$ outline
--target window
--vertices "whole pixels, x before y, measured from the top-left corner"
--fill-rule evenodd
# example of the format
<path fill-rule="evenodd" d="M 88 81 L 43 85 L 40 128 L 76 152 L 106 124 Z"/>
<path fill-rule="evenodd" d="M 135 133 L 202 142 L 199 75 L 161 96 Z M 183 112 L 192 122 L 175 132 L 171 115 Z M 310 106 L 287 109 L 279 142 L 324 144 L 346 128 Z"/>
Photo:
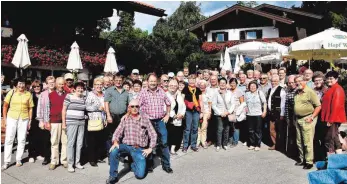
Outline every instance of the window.
<path fill-rule="evenodd" d="M 250 32 L 246 32 L 246 39 L 256 39 L 257 37 L 257 35 L 255 31 L 248 31 Z"/>
<path fill-rule="evenodd" d="M 217 33 L 212 33 L 212 41 L 221 42 L 228 41 L 228 32 L 215 32 Z"/>
<path fill-rule="evenodd" d="M 243 31 L 240 31 L 240 40 L 256 39 L 262 39 L 262 30 L 247 30 Z"/>
<path fill-rule="evenodd" d="M 224 34 L 217 34 L 217 38 L 216 41 L 224 41 Z"/>

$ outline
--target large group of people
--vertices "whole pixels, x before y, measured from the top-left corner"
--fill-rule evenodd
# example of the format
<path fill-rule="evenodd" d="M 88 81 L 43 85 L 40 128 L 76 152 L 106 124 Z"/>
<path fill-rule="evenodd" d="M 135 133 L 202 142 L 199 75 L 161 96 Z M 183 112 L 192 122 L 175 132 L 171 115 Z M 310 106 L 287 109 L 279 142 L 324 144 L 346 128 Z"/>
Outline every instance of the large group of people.
<path fill-rule="evenodd" d="M 89 155 L 86 161 L 95 168 L 107 156 L 110 167 L 108 183 L 118 182 L 118 167 L 120 160 L 127 157 L 135 176 L 140 179 L 145 177 L 147 172 L 152 172 L 154 167 L 153 158 L 157 155 L 161 156 L 162 169 L 168 173 L 173 173 L 170 162 L 170 156 L 175 155 L 181 149 L 185 154 L 190 148 L 194 153 L 214 145 L 216 152 L 231 149 L 242 144 L 250 151 L 260 151 L 262 142 L 269 146 L 268 150 L 277 150 L 297 159 L 296 165 L 308 169 L 312 168 L 314 161 L 323 160 L 330 154 L 341 154 L 343 146 L 339 129 L 340 124 L 346 122 L 345 105 L 345 94 L 343 88 L 338 84 L 339 74 L 332 70 L 325 74 L 308 69 L 302 74 L 286 76 L 286 68 L 272 69 L 265 74 L 257 70 L 240 71 L 236 73 L 228 71 L 202 70 L 190 75 L 188 67 L 183 70 L 157 76 L 154 72 L 144 76 L 139 74 L 139 69 L 134 69 L 128 77 L 117 74 L 107 74 L 94 78 L 92 86 L 88 87 L 86 77 L 79 75 L 77 81 L 72 73 L 68 73 L 61 77 L 48 76 L 43 84 L 38 80 L 33 81 L 31 86 L 26 86 L 27 81 L 22 78 L 13 79 L 13 87 L 3 99 L 3 117 L 6 128 L 6 132 L 3 170 L 10 166 L 14 140 L 17 139 L 16 167 L 22 166 L 22 158 L 26 142 L 29 141 L 29 164 L 42 159 L 42 165 L 49 165 L 49 170 L 53 170 L 61 164 L 69 172 L 73 172 L 77 169 L 84 169 L 82 155 Z"/>

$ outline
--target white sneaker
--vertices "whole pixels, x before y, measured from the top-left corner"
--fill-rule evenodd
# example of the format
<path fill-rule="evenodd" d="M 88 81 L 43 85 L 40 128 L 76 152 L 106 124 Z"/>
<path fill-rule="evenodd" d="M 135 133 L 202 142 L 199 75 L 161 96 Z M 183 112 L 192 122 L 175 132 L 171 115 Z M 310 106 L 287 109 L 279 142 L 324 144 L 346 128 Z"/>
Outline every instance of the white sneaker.
<path fill-rule="evenodd" d="M 247 146 L 247 142 L 245 142 L 244 141 L 243 146 Z"/>
<path fill-rule="evenodd" d="M 226 146 L 222 146 L 223 149 L 226 150 L 229 148 Z"/>
<path fill-rule="evenodd" d="M 254 150 L 256 148 L 253 146 L 251 146 L 247 149 L 250 150 Z"/>
<path fill-rule="evenodd" d="M 34 158 L 29 158 L 29 163 L 34 163 L 35 162 Z"/>
<path fill-rule="evenodd" d="M 259 147 L 255 147 L 255 151 L 260 151 L 260 148 Z"/>
<path fill-rule="evenodd" d="M 40 156 L 37 156 L 36 159 L 42 161 L 44 160 L 44 157 Z"/>
<path fill-rule="evenodd" d="M 74 166 L 78 169 L 83 169 L 85 168 L 81 165 L 79 164 L 81 163 L 79 163 Z"/>
<path fill-rule="evenodd" d="M 220 151 L 220 147 L 218 145 L 216 148 L 216 152 L 219 152 Z"/>
<path fill-rule="evenodd" d="M 9 163 L 5 163 L 2 167 L 2 171 L 8 169 L 9 165 Z"/>
<path fill-rule="evenodd" d="M 68 172 L 72 173 L 76 171 L 75 170 L 72 165 L 69 165 L 68 168 Z"/>

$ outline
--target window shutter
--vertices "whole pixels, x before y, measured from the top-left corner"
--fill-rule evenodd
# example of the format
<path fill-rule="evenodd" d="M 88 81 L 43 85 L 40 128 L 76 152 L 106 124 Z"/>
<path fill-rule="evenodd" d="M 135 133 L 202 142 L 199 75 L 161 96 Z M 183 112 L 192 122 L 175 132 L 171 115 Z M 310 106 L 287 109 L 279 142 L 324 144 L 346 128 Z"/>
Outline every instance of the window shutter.
<path fill-rule="evenodd" d="M 240 31 L 240 40 L 245 40 L 246 36 L 246 32 L 244 31 Z"/>
<path fill-rule="evenodd" d="M 256 30 L 256 35 L 257 39 L 262 39 L 263 35 L 263 34 L 262 30 Z"/>
<path fill-rule="evenodd" d="M 228 37 L 228 32 L 224 32 L 224 41 L 228 41 L 229 40 Z"/>
<path fill-rule="evenodd" d="M 217 33 L 212 33 L 212 41 L 214 41 L 214 43 L 217 39 L 216 40 L 217 36 Z"/>

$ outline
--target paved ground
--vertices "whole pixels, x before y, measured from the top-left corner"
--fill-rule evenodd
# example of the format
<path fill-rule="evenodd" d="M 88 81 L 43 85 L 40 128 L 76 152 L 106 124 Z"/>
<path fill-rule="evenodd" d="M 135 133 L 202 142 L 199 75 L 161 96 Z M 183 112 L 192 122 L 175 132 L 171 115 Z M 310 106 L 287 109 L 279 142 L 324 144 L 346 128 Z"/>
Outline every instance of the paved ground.
<path fill-rule="evenodd" d="M 132 184 L 133 183 L 163 183 L 167 184 L 176 183 L 213 183 L 217 184 L 232 183 L 241 183 L 245 184 L 250 183 L 270 183 L 274 184 L 278 183 L 295 184 L 299 184 L 308 183 L 306 175 L 310 171 L 306 171 L 299 167 L 293 166 L 295 162 L 279 152 L 266 150 L 265 145 L 260 152 L 248 151 L 245 146 L 239 145 L 238 147 L 224 151 L 217 152 L 211 147 L 206 150 L 201 150 L 197 153 L 190 152 L 183 154 L 180 150 L 178 156 L 172 157 L 172 166 L 174 173 L 169 175 L 162 170 L 160 165 L 143 180 L 137 180 L 134 176 L 132 172 L 128 172 L 125 168 L 125 175 L 121 178 L 120 183 Z M 7 170 L 2 172 L 1 184 L 20 184 L 24 183 L 31 184 L 41 184 L 45 183 L 56 184 L 61 183 L 68 184 L 91 183 L 95 184 L 104 183 L 108 176 L 108 163 L 100 164 L 98 168 L 93 168 L 87 163 L 84 170 L 78 170 L 74 173 L 68 173 L 66 169 L 59 167 L 53 171 L 49 171 L 47 166 L 42 166 L 40 160 L 32 164 L 27 162 L 21 167 L 12 166 Z M 124 164 L 120 163 L 121 171 Z"/>
<path fill-rule="evenodd" d="M 262 184 L 280 184 L 284 183 L 289 184 L 301 184 L 308 183 L 307 176 L 308 171 L 304 170 L 300 167 L 294 166 L 294 161 L 282 154 L 276 151 L 268 151 L 265 145 L 260 152 L 248 151 L 246 146 L 239 145 L 238 147 L 230 149 L 226 151 L 215 152 L 214 148 L 210 147 L 209 149 L 194 153 L 190 151 L 185 155 L 179 150 L 179 155 L 171 158 L 172 162 L 173 174 L 167 174 L 162 170 L 160 165 L 143 180 L 137 180 L 134 176 L 132 172 L 128 172 L 127 163 L 125 170 L 123 162 L 120 165 L 120 171 L 125 174 L 121 179 L 120 183 L 128 184 L 145 183 L 167 184 L 182 183 L 190 184 L 191 183 L 210 184 L 208 183 L 221 184 L 227 183 L 229 184 L 238 183 L 247 184 L 251 183 Z M 1 184 L 44 184 L 48 183 L 53 184 L 83 184 L 87 183 L 96 184 L 103 184 L 108 177 L 108 163 L 100 164 L 98 168 L 92 167 L 87 163 L 84 170 L 78 170 L 74 173 L 68 173 L 66 169 L 59 167 L 53 171 L 49 171 L 47 166 L 42 166 L 40 160 L 32 164 L 27 162 L 21 167 L 12 166 L 1 174 Z M 340 127 L 341 130 L 347 129 L 347 125 Z M 15 156 L 11 158 L 14 160 Z"/>

